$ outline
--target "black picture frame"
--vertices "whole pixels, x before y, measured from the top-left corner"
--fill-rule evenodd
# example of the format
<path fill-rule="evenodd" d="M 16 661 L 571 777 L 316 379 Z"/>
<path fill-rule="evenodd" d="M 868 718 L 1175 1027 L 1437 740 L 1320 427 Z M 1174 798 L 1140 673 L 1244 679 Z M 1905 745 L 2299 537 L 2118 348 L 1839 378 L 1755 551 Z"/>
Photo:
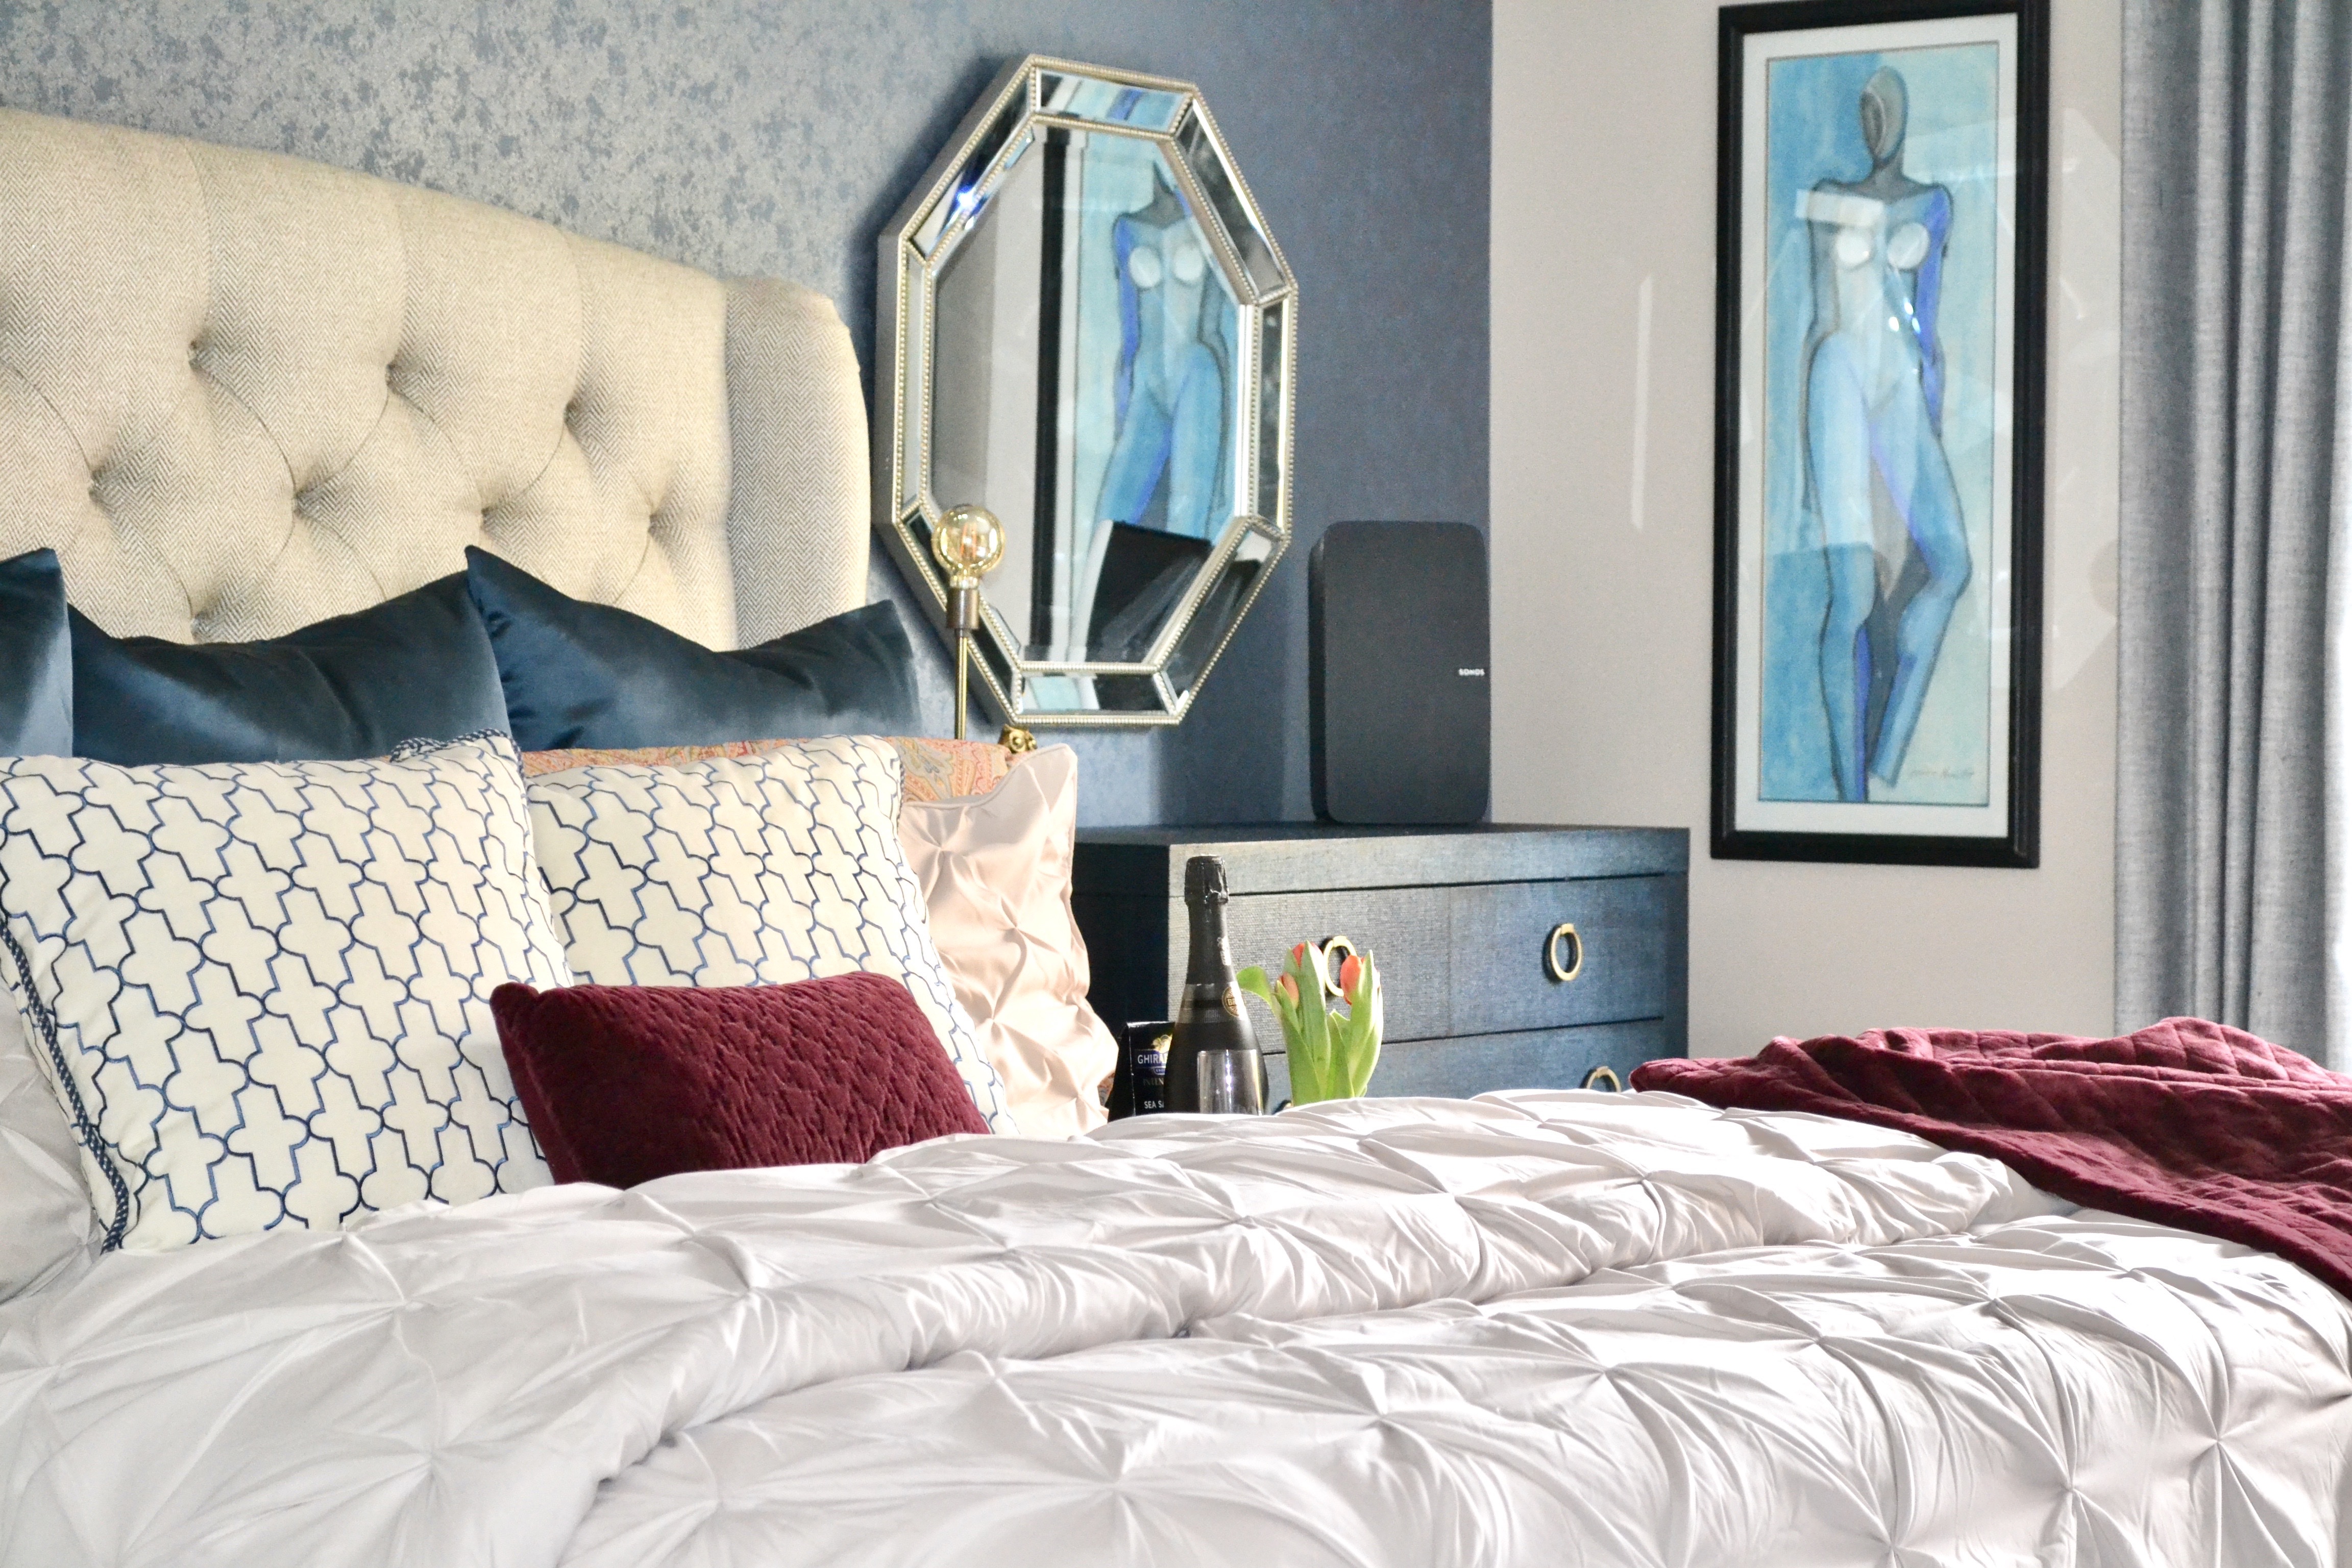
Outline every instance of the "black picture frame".
<path fill-rule="evenodd" d="M 1716 439 L 1716 520 L 1711 847 L 1715 858 L 2032 868 L 2039 864 L 2042 599 L 2043 419 L 2046 360 L 2049 180 L 2049 17 L 2045 0 L 1783 0 L 1780 3 L 1723 6 L 1719 12 Z M 2002 16 L 2016 17 L 2013 251 L 2008 474 L 1991 477 L 2009 497 L 2008 686 L 2004 706 L 1989 694 L 1989 712 L 2006 707 L 2007 769 L 1987 768 L 2007 788 L 2005 833 L 1927 831 L 1812 830 L 1753 825 L 1764 796 L 1746 800 L 1739 773 L 1742 611 L 1743 497 L 1750 482 L 1742 468 L 1743 311 L 1748 292 L 1746 212 L 1748 39 L 1767 34 Z M 1875 802 L 1837 802 L 1839 820 L 1882 808 Z M 1903 814 L 1911 820 L 1931 813 L 1914 806 Z"/>

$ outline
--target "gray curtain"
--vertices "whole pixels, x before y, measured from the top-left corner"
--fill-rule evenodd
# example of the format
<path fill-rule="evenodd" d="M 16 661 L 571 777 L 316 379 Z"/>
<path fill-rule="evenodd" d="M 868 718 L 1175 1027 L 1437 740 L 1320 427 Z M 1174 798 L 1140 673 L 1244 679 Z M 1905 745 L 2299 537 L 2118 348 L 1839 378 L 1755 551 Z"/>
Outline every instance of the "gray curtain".
<path fill-rule="evenodd" d="M 2352 1045 L 2346 974 L 2347 829 L 2352 824 L 2347 719 L 2352 643 L 2347 592 L 2352 371 L 2346 330 L 2347 144 L 2352 144 L 2352 5 L 2341 0 L 2126 0 L 2126 40 L 2116 987 L 2119 1027 L 2179 1013 L 2231 1023 L 2345 1068 Z"/>

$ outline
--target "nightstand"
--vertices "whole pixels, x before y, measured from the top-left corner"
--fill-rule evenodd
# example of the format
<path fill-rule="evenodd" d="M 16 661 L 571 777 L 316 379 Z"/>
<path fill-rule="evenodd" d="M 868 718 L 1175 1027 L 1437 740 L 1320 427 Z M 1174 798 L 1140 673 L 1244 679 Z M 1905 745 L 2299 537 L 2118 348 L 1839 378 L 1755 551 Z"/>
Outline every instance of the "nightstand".
<path fill-rule="evenodd" d="M 1383 977 L 1388 1030 L 1371 1093 L 1462 1096 L 1508 1087 L 1580 1087 L 1601 1066 L 1623 1079 L 1641 1060 L 1686 1054 L 1687 832 L 1681 829 L 1507 826 L 1376 829 L 1296 824 L 1267 826 L 1097 829 L 1079 833 L 1074 869 L 1074 905 L 1092 963 L 1091 1004 L 1108 1023 L 1171 1017 L 1188 952 L 1182 890 L 1185 860 L 1198 854 L 1223 858 L 1232 895 L 1226 921 L 1235 965 L 1276 967 L 1290 944 L 1343 935 L 1377 957 Z M 1277 1103 L 1288 1095 L 1279 1033 L 1267 1009 L 1251 1003 Z"/>

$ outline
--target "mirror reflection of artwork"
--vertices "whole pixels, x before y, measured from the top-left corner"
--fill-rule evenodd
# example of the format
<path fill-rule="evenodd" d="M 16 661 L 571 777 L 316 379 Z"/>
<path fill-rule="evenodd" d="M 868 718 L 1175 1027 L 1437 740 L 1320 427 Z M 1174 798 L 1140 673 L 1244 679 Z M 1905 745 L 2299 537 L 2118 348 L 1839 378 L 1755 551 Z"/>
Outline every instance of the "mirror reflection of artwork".
<path fill-rule="evenodd" d="M 1213 259 L 1208 239 L 1173 185 L 1156 144 L 1129 138 L 1080 134 L 1047 143 L 1046 160 L 1062 159 L 1062 232 L 1072 240 L 1047 290 L 1063 311 L 1072 422 L 1063 458 L 1069 469 L 1067 526 L 1056 529 L 1055 578 L 1047 612 L 1030 635 L 1046 659 L 1112 661 L 1139 658 L 1174 608 L 1234 510 L 1232 494 L 1232 362 L 1238 306 Z"/>
<path fill-rule="evenodd" d="M 1764 668 L 1758 710 L 1763 799 L 1980 805 L 1993 789 L 1994 721 L 1990 687 L 1990 598 L 1977 563 L 1990 558 L 1993 507 L 1994 151 L 1999 53 L 1990 44 L 1777 59 L 1769 67 L 1768 382 L 1775 386 L 1767 435 Z"/>
<path fill-rule="evenodd" d="M 1027 646 L 1035 658 L 1058 662 L 1138 660 L 1151 645 L 1234 514 L 1234 364 L 1240 308 L 1197 218 L 1177 189 L 1160 145 L 1149 140 L 1054 128 L 988 209 L 988 220 L 946 268 L 940 289 L 940 377 L 944 392 L 972 396 L 940 400 L 938 463 L 958 493 L 979 497 L 1002 519 L 1025 521 L 1032 540 L 999 580 L 1028 605 Z M 1046 486 L 1019 458 L 1032 449 L 1045 460 Z M 1074 701 L 1096 698 L 1090 682 L 1072 688 Z M 1025 591 L 1011 584 L 1016 572 L 1029 574 Z M 1001 448 L 1014 460 L 989 460 Z"/>
<path fill-rule="evenodd" d="M 1206 244 L 1181 200 L 1155 170 L 1153 198 L 1145 206 L 1120 216 L 1112 225 L 1112 255 L 1119 279 L 1120 357 L 1115 384 L 1116 433 L 1097 514 L 1100 519 L 1150 527 L 1156 501 L 1158 526 L 1166 531 L 1205 540 L 1213 537 L 1226 466 L 1233 304 L 1211 272 Z"/>
<path fill-rule="evenodd" d="M 1005 527 L 1005 559 L 989 583 L 983 677 L 1027 719 L 1162 722 L 1178 719 L 1287 542 L 1292 282 L 1197 95 L 1189 87 L 1032 59 L 1000 83 L 884 239 L 885 323 L 900 386 L 896 429 L 879 444 L 893 553 L 925 583 L 924 530 L 947 506 L 985 506 Z"/>

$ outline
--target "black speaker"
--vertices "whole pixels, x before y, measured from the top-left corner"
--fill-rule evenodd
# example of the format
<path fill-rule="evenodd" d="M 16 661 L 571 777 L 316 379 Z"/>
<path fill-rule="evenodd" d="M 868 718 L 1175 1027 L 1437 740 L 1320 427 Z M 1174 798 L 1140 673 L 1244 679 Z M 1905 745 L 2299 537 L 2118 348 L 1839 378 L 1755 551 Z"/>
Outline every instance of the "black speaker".
<path fill-rule="evenodd" d="M 1318 816 L 1349 825 L 1468 824 L 1483 820 L 1488 809 L 1491 769 L 1488 568 L 1485 536 L 1477 529 L 1459 523 L 1343 521 L 1330 524 L 1309 554 L 1310 758 Z"/>

